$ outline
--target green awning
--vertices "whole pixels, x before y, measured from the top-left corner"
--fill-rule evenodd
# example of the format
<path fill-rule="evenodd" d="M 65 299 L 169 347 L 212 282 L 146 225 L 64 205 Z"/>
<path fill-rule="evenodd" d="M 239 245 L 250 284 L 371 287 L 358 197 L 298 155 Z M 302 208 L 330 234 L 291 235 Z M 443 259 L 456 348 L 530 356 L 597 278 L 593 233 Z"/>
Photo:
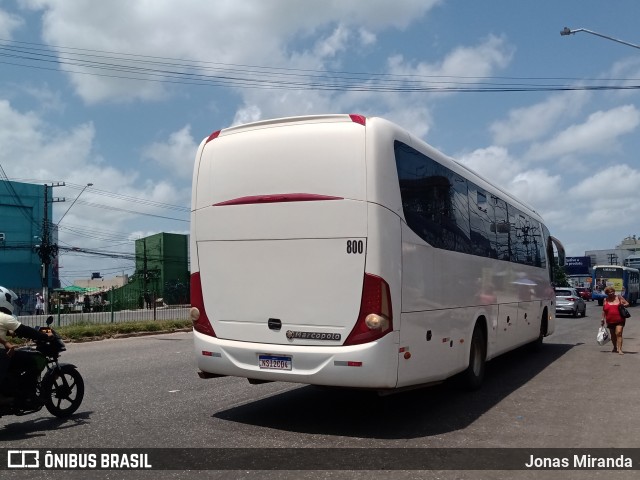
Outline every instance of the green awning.
<path fill-rule="evenodd" d="M 72 285 L 62 288 L 56 289 L 54 290 L 60 292 L 81 293 L 85 293 L 89 291 L 89 289 L 83 287 L 75 286 L 77 285 Z"/>

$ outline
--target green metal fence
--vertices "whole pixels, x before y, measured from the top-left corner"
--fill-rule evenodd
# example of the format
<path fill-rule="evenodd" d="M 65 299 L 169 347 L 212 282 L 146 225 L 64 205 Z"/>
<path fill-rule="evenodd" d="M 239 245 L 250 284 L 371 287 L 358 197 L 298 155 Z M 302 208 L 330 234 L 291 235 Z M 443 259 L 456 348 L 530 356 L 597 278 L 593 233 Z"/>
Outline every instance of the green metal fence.
<path fill-rule="evenodd" d="M 126 289 L 121 288 L 105 291 L 97 291 L 80 294 L 70 294 L 71 292 L 52 292 L 46 315 L 36 315 L 35 306 L 35 294 L 39 291 L 33 290 L 14 290 L 20 298 L 19 305 L 15 312 L 20 322 L 30 326 L 43 325 L 48 315 L 54 316 L 54 326 L 63 326 L 93 323 L 98 324 L 166 320 L 188 320 L 190 307 L 189 303 L 169 304 L 154 291 L 145 293 L 137 289 Z"/>

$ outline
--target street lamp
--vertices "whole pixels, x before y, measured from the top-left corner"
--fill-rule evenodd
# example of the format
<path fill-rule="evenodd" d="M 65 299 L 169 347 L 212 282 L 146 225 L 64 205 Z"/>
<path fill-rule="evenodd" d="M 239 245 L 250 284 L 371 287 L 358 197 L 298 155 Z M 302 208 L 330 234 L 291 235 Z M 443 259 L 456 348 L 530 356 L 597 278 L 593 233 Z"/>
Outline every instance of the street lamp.
<path fill-rule="evenodd" d="M 57 225 L 59 225 L 62 220 L 73 206 L 82 194 L 86 189 L 88 187 L 93 186 L 93 184 L 91 183 L 87 183 L 83 188 L 79 194 L 74 200 L 65 212 L 61 217 L 58 222 Z"/>
<path fill-rule="evenodd" d="M 560 33 L 561 36 L 566 36 L 580 32 L 584 32 L 610 40 L 629 46 L 640 49 L 640 45 L 638 45 L 628 42 L 624 41 L 602 34 L 587 29 L 581 28 L 576 29 L 572 29 L 565 27 Z"/>

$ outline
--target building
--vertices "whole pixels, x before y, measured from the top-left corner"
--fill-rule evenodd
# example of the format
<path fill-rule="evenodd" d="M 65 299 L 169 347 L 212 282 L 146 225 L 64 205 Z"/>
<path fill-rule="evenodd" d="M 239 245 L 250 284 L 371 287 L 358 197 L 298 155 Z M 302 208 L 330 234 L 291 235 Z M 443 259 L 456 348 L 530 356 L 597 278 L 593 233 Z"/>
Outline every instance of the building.
<path fill-rule="evenodd" d="M 43 285 L 43 263 L 38 252 L 40 248 L 57 246 L 57 227 L 51 223 L 53 199 L 51 186 L 8 181 L 0 181 L 0 284 L 17 292 L 41 289 Z M 49 249 L 50 262 L 47 273 L 49 289 L 59 287 L 57 260 L 53 249 Z"/>
<path fill-rule="evenodd" d="M 122 310 L 147 308 L 189 304 L 189 235 L 161 233 L 136 240 L 135 247 L 136 268 L 133 276 L 124 275 L 109 279 L 102 278 L 99 272 L 93 273 L 90 279 L 74 279 L 74 287 L 91 289 L 90 295 L 94 296 L 100 293 L 116 311 Z"/>
<path fill-rule="evenodd" d="M 100 291 L 107 291 L 113 288 L 118 288 L 122 287 L 127 284 L 129 279 L 128 275 L 124 274 L 111 278 L 106 279 L 103 277 L 97 277 L 89 279 L 78 279 L 74 280 L 74 285 L 79 287 L 91 289 L 97 288 Z"/>
<path fill-rule="evenodd" d="M 165 233 L 160 233 L 135 241 L 136 267 L 134 277 L 126 288 L 132 291 L 138 291 L 147 303 L 154 301 L 169 304 L 181 304 L 189 302 L 189 235 Z"/>
<path fill-rule="evenodd" d="M 603 250 L 596 250 L 586 251 L 585 255 L 591 257 L 591 266 L 600 265 L 623 265 L 625 260 L 630 256 L 640 253 L 640 240 L 634 235 L 624 238 L 623 241 L 613 249 Z"/>
<path fill-rule="evenodd" d="M 616 247 L 617 249 L 621 249 L 629 252 L 629 254 L 636 254 L 640 253 L 640 239 L 636 238 L 636 234 L 631 236 L 627 237 L 623 240 L 621 244 Z"/>
<path fill-rule="evenodd" d="M 161 285 L 170 282 L 187 282 L 189 277 L 188 258 L 188 235 L 165 233 L 160 233 L 135 241 L 136 264 L 136 272 L 144 274 L 149 282 Z"/>

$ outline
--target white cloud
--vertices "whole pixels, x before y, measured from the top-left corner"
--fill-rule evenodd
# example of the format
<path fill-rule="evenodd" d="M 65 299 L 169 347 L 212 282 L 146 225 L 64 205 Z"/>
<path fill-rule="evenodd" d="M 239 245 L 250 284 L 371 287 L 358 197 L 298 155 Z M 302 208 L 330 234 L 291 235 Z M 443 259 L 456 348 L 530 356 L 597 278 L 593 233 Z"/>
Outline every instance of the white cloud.
<path fill-rule="evenodd" d="M 64 112 L 66 106 L 60 91 L 53 90 L 48 85 L 39 84 L 37 87 L 31 84 L 25 84 L 16 88 L 26 94 L 26 95 L 35 99 L 40 113 L 45 112 Z"/>
<path fill-rule="evenodd" d="M 494 146 L 483 149 L 478 149 L 472 152 L 460 155 L 456 157 L 459 161 L 485 178 L 498 185 L 508 185 L 515 176 L 522 172 L 515 160 L 511 158 L 507 149 L 503 147 Z"/>
<path fill-rule="evenodd" d="M 591 114 L 583 124 L 573 125 L 558 134 L 550 140 L 532 145 L 527 154 L 527 158 L 534 160 L 542 160 L 555 159 L 566 155 L 584 153 L 592 154 L 597 153 L 608 153 L 615 148 L 618 137 L 633 132 L 640 122 L 640 113 L 634 105 L 626 105 L 606 111 L 599 111 Z"/>
<path fill-rule="evenodd" d="M 638 184 L 640 184 L 640 171 L 627 165 L 617 165 L 596 172 L 568 189 L 563 196 L 565 202 L 558 202 L 553 212 L 549 219 L 558 225 L 559 236 L 576 237 L 576 231 L 582 235 L 583 250 L 594 249 L 593 245 L 597 243 L 595 239 L 600 237 L 603 231 L 613 231 L 624 229 L 632 233 L 637 227 L 637 219 L 640 214 L 640 203 L 636 202 Z M 567 222 L 567 218 L 574 218 L 578 221 Z M 607 247 L 612 249 L 614 244 Z"/>
<path fill-rule="evenodd" d="M 433 63 L 421 62 L 415 64 L 401 55 L 394 55 L 388 59 L 388 73 L 395 75 L 412 76 L 417 83 L 422 78 L 422 86 L 433 86 L 433 82 L 443 82 L 448 77 L 476 77 L 492 75 L 497 70 L 505 67 L 512 58 L 513 50 L 503 38 L 490 36 L 478 45 L 459 47 L 448 53 L 441 61 Z M 433 122 L 428 103 L 449 95 L 440 93 L 436 96 L 423 93 L 377 93 L 367 93 L 370 102 L 363 101 L 363 95 L 353 96 L 356 105 L 370 104 L 384 116 L 404 127 L 419 137 L 425 137 L 429 131 Z M 339 100 L 348 105 L 349 93 Z M 440 86 L 453 86 L 453 84 L 439 83 Z"/>
<path fill-rule="evenodd" d="M 79 125 L 69 131 L 62 131 L 51 125 L 45 125 L 34 112 L 21 113 L 13 109 L 9 102 L 5 100 L 0 100 L 0 154 L 0 161 L 4 166 L 9 176 L 24 178 L 39 178 L 49 180 L 53 178 L 62 178 L 61 173 L 69 169 L 79 168 L 83 166 L 89 154 L 95 133 L 93 125 L 89 123 Z M 14 159 L 21 159 L 17 163 Z"/>
<path fill-rule="evenodd" d="M 606 76 L 606 78 L 620 79 L 627 79 L 624 81 L 616 81 L 615 84 L 625 86 L 637 86 L 637 80 L 640 76 L 640 59 L 636 54 L 632 57 L 629 57 L 614 63 L 610 72 Z M 630 90 L 622 90 L 617 92 L 617 95 L 627 97 L 634 95 L 636 92 L 635 88 Z"/>
<path fill-rule="evenodd" d="M 519 198 L 535 208 L 539 212 L 543 212 L 553 207 L 558 204 L 558 194 L 563 191 L 562 176 L 558 174 L 553 174 L 546 170 L 540 169 L 535 169 L 519 173 L 512 180 L 509 184 L 509 191 Z"/>
<path fill-rule="evenodd" d="M 483 149 L 479 149 L 460 157 L 460 162 L 475 171 L 492 183 L 501 187 L 511 194 L 520 199 L 539 212 L 551 211 L 558 203 L 558 193 L 563 189 L 561 176 L 542 169 L 526 169 L 525 164 L 518 159 L 512 157 L 505 147 L 493 146 Z"/>
<path fill-rule="evenodd" d="M 157 202 L 189 205 L 190 187 L 180 189 L 172 184 L 173 175 L 162 181 L 144 180 L 136 170 L 136 165 L 128 165 L 126 170 L 121 170 L 106 162 L 93 150 L 97 130 L 92 123 L 83 123 L 68 129 L 62 129 L 42 120 L 33 112 L 19 112 L 7 100 L 0 100 L 0 163 L 9 178 L 30 183 L 49 183 L 62 180 L 71 187 L 75 185 L 75 189 L 70 190 L 57 186 L 54 195 L 67 198 L 67 203 L 55 203 L 53 222 L 62 215 L 70 201 L 79 193 L 77 187 L 93 182 L 93 186 L 83 193 L 82 198 L 64 218 L 64 226 L 81 223 L 84 229 L 128 229 L 122 226 L 132 217 L 118 210 L 103 209 L 84 205 L 85 202 L 94 202 L 125 210 L 132 209 L 129 199 L 113 198 L 107 200 L 94 194 L 91 190 L 100 190 L 137 198 L 144 198 Z M 188 127 L 172 135 L 165 149 L 167 155 L 176 154 L 181 148 L 189 150 L 189 137 Z M 191 176 L 194 151 L 181 161 Z M 60 238 L 63 243 L 68 240 L 68 232 L 61 228 Z M 96 245 L 96 240 L 86 239 L 86 247 Z M 148 208 L 136 206 L 136 210 L 149 211 Z M 142 179 L 142 188 L 138 185 Z"/>
<path fill-rule="evenodd" d="M 339 25 L 328 38 L 324 38 L 318 41 L 314 50 L 316 55 L 320 58 L 330 57 L 329 58 L 335 57 L 338 53 L 343 51 L 347 48 L 347 44 L 351 36 L 351 31 L 343 25 Z"/>
<path fill-rule="evenodd" d="M 360 28 L 362 29 L 359 29 L 359 33 L 360 41 L 362 45 L 372 45 L 372 44 L 376 43 L 377 39 L 376 35 L 368 30 L 364 28 Z"/>
<path fill-rule="evenodd" d="M 235 117 L 233 121 L 233 125 L 245 124 L 257 121 L 262 118 L 262 112 L 260 108 L 255 104 L 251 104 L 239 108 L 236 112 Z"/>
<path fill-rule="evenodd" d="M 590 93 L 583 91 L 576 91 L 552 96 L 542 102 L 526 107 L 515 109 L 509 112 L 508 119 L 495 122 L 489 127 L 497 144 L 503 145 L 534 140 L 554 130 L 560 121 L 576 116 L 582 107 L 590 97 Z"/>
<path fill-rule="evenodd" d="M 156 142 L 145 148 L 143 152 L 143 158 L 150 160 L 168 172 L 181 178 L 187 179 L 191 179 L 194 158 L 198 145 L 190 133 L 190 126 L 188 125 L 180 130 L 171 134 L 166 142 Z"/>
<path fill-rule="evenodd" d="M 373 114 L 382 116 L 399 124 L 418 136 L 423 137 L 427 134 L 433 121 L 428 104 L 429 97 L 422 93 L 349 91 L 343 92 L 296 91 L 269 91 L 254 90 L 243 92 L 244 104 L 236 113 L 234 123 L 243 123 L 264 118 L 318 113 L 337 112 Z M 437 76 L 462 74 L 459 70 L 464 69 L 464 75 L 489 75 L 506 64 L 511 57 L 512 50 L 504 40 L 491 36 L 475 47 L 458 48 L 448 54 L 443 61 L 436 64 L 421 63 L 414 65 L 397 55 L 390 58 L 388 62 L 388 73 L 399 75 L 432 75 Z M 295 58 L 295 64 L 307 68 L 313 68 L 317 61 L 317 57 L 304 54 Z M 465 61 L 469 62 L 463 67 Z"/>
<path fill-rule="evenodd" d="M 498 69 L 506 67 L 511 60 L 515 51 L 505 38 L 492 35 L 476 46 L 459 47 L 450 52 L 442 61 L 432 64 L 423 62 L 413 65 L 401 55 L 392 56 L 389 60 L 389 68 L 392 73 L 402 75 L 411 75 L 424 78 L 425 85 L 430 85 L 433 81 L 444 82 L 449 77 L 480 77 L 492 75 Z M 456 83 L 440 83 L 440 86 L 460 86 Z"/>
<path fill-rule="evenodd" d="M 505 38 L 491 35 L 481 45 L 474 47 L 460 47 L 446 57 L 441 66 L 440 71 L 435 74 L 443 75 L 475 77 L 486 76 L 492 74 L 495 69 L 506 67 L 515 52 L 514 48 L 510 46 Z"/>
<path fill-rule="evenodd" d="M 357 1 L 297 2 L 278 0 L 267 2 L 253 0 L 216 2 L 215 8 L 208 8 L 201 1 L 185 0 L 177 10 L 173 2 L 161 0 L 131 2 L 118 0 L 97 4 L 88 0 L 79 0 L 71 3 L 59 0 L 25 0 L 25 6 L 44 11 L 43 36 L 50 44 L 117 52 L 131 52 L 203 62 L 215 60 L 218 64 L 200 63 L 203 68 L 222 68 L 221 64 L 266 65 L 277 68 L 319 71 L 347 68 L 343 64 L 347 54 L 376 43 L 376 33 L 391 29 L 404 29 L 442 2 L 438 0 L 405 0 L 400 4 L 377 0 L 363 4 Z M 345 112 L 370 113 L 386 116 L 422 137 L 429 131 L 432 120 L 426 95 L 388 92 L 272 90 L 240 89 L 241 102 L 235 114 L 233 124 L 273 117 L 314 113 Z M 421 62 L 416 64 L 397 56 L 387 63 L 388 73 L 414 75 L 457 75 L 480 76 L 489 75 L 508 64 L 514 50 L 504 38 L 489 36 L 478 44 L 454 49 L 442 61 L 432 64 Z M 111 101 L 157 100 L 171 93 L 173 86 L 165 84 L 68 73 L 77 93 L 88 103 Z M 216 71 L 205 70 L 210 75 Z M 370 111 L 363 111 L 364 104 Z"/>
<path fill-rule="evenodd" d="M 636 202 L 629 202 L 630 198 L 637 196 L 638 185 L 640 185 L 640 171 L 627 165 L 616 165 L 595 172 L 594 175 L 583 180 L 569 190 L 569 195 L 579 201 L 588 202 L 593 202 L 594 205 L 601 205 L 603 209 L 619 208 L 623 205 Z M 616 195 L 601 195 L 604 187 L 616 192 Z"/>
<path fill-rule="evenodd" d="M 23 26 L 24 22 L 22 18 L 16 15 L 0 9 L 0 38 L 5 39 L 9 39 L 13 37 L 13 32 Z"/>
<path fill-rule="evenodd" d="M 23 5 L 43 12 L 43 37 L 47 43 L 77 48 L 177 58 L 199 62 L 279 66 L 298 69 L 295 58 L 305 59 L 309 52 L 290 51 L 292 38 L 309 38 L 328 30 L 334 34 L 318 44 L 313 68 L 321 68 L 323 57 L 332 56 L 344 49 L 352 27 L 360 29 L 360 42 L 372 42 L 376 31 L 391 28 L 404 28 L 440 3 L 440 0 L 404 0 L 401 5 L 383 0 L 372 0 L 364 4 L 355 0 L 335 0 L 323 2 L 293 2 L 286 0 L 242 0 L 218 0 L 213 4 L 196 0 L 182 0 L 178 9 L 174 1 L 166 0 L 115 0 L 97 3 L 91 0 L 24 0 Z M 74 66 L 68 74 L 79 95 L 88 103 L 109 101 L 154 100 L 166 95 L 168 86 L 154 82 L 130 81 L 116 78 L 85 75 L 86 68 Z M 131 76 L 132 72 L 120 72 L 121 76 Z"/>

